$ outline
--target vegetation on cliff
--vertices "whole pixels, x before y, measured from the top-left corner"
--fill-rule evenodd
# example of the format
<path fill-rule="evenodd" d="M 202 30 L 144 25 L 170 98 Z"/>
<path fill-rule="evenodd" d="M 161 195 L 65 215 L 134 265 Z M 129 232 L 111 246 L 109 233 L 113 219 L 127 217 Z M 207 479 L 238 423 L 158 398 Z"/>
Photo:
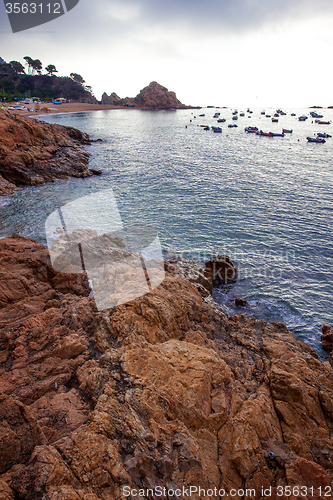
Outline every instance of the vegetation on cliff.
<path fill-rule="evenodd" d="M 86 85 L 84 79 L 76 73 L 71 73 L 70 77 L 54 75 L 58 72 L 54 65 L 50 64 L 45 68 L 47 74 L 42 75 L 42 61 L 25 56 L 25 67 L 19 61 L 4 62 L 0 63 L 0 100 L 9 102 L 15 99 L 30 98 L 35 97 L 46 101 L 50 101 L 56 98 L 63 98 L 83 102 L 97 102 L 92 92 L 91 87 Z"/>

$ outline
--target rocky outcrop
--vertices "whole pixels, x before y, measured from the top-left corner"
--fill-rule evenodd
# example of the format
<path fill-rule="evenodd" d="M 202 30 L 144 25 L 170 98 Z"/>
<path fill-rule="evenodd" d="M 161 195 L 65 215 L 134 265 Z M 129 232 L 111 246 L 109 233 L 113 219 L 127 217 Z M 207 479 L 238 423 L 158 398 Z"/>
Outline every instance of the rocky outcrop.
<path fill-rule="evenodd" d="M 115 93 L 114 92 L 109 95 L 111 96 L 109 96 L 104 92 L 101 100 L 102 104 L 107 105 L 111 105 L 118 106 L 122 104 L 121 101 L 122 101 L 120 97 Z"/>
<path fill-rule="evenodd" d="M 143 107 L 152 108 L 160 108 L 164 109 L 185 107 L 177 98 L 175 92 L 168 91 L 168 89 L 153 81 L 148 86 L 141 90 L 139 94 L 134 99 L 136 104 Z"/>
<path fill-rule="evenodd" d="M 225 255 L 217 255 L 219 256 L 214 256 L 210 258 L 210 260 L 205 263 L 206 270 L 211 273 L 213 282 L 216 282 L 225 284 L 231 281 L 235 281 L 237 277 L 237 269 L 229 257 Z"/>
<path fill-rule="evenodd" d="M 333 370 L 330 363 L 321 363 L 312 348 L 300 341 L 281 323 L 267 323 L 242 314 L 229 318 L 205 302 L 195 286 L 186 278 L 185 266 L 181 264 L 182 274 L 176 272 L 176 263 L 166 267 L 166 277 L 161 285 L 143 297 L 102 312 L 97 312 L 84 274 L 74 275 L 55 272 L 50 265 L 47 251 L 42 245 L 21 237 L 0 239 L 0 318 L 1 340 L 0 379 L 0 499 L 63 499 L 104 500 L 125 498 L 125 485 L 134 490 L 162 487 L 172 490 L 199 486 L 204 489 L 236 489 L 235 500 L 245 497 L 239 489 L 253 489 L 246 498 L 268 498 L 261 491 L 272 487 L 270 498 L 281 498 L 281 488 L 308 488 L 307 498 L 320 499 L 320 491 L 330 491 L 333 475 Z M 193 492 L 191 499 L 218 497 Z"/>
<path fill-rule="evenodd" d="M 153 80 L 148 86 L 141 90 L 139 94 L 134 98 L 130 98 L 128 97 L 121 99 L 117 94 L 113 93 L 108 96 L 105 92 L 102 97 L 102 103 L 120 106 L 129 105 L 134 105 L 143 108 L 163 109 L 178 108 L 186 108 L 186 106 L 177 99 L 175 92 L 167 91 L 169 90 Z"/>
<path fill-rule="evenodd" d="M 0 175 L 11 184 L 18 185 L 22 184 L 31 185 L 41 184 L 48 181 L 53 181 L 58 178 L 75 177 L 87 177 L 93 175 L 88 168 L 89 154 L 82 146 L 90 143 L 88 135 L 70 127 L 64 127 L 59 125 L 49 124 L 34 119 L 22 117 L 0 109 Z M 1 192 L 13 188 L 10 186 L 4 186 L 0 183 Z"/>
<path fill-rule="evenodd" d="M 333 351 L 333 325 L 324 325 L 322 328 L 322 336 L 323 334 L 322 341 L 322 345 L 324 349 L 329 351 Z"/>
<path fill-rule="evenodd" d="M 14 184 L 9 182 L 0 175 L 0 196 L 6 196 L 13 193 L 17 188 Z"/>

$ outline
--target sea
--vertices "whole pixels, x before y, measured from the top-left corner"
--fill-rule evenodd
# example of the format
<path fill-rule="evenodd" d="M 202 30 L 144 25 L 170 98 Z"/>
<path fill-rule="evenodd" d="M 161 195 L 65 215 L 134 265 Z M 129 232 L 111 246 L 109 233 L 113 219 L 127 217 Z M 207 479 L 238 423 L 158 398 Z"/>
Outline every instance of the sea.
<path fill-rule="evenodd" d="M 49 214 L 63 205 L 81 197 L 106 189 L 112 189 L 123 221 L 132 225 L 142 224 L 157 230 L 165 259 L 177 256 L 204 262 L 214 255 L 229 255 L 238 270 L 237 281 L 214 288 L 214 298 L 230 315 L 244 313 L 269 321 L 285 323 L 298 339 L 308 342 L 324 361 L 327 357 L 321 346 L 321 329 L 324 324 L 333 324 L 333 138 L 328 138 L 325 144 L 308 143 L 307 136 L 315 137 L 318 132 L 333 133 L 333 125 L 319 125 L 310 117 L 303 123 L 297 117 L 304 114 L 309 115 L 310 109 L 285 109 L 286 114 L 276 124 L 255 108 L 243 116 L 233 122 L 231 108 L 181 110 L 145 110 L 127 109 L 57 114 L 39 117 L 47 122 L 75 127 L 102 141 L 85 148 L 91 153 L 90 168 L 102 170 L 102 175 L 84 179 L 71 178 L 35 187 L 24 187 L 10 197 L 2 198 L 0 237 L 20 234 L 46 244 L 45 221 Z M 282 137 L 267 137 L 245 132 L 246 126 L 256 126 L 264 131 L 282 132 L 282 127 L 294 131 Z M 239 295 L 250 303 L 247 309 L 235 307 L 235 299 Z M 333 109 L 317 110 L 327 120 L 333 121 Z M 222 134 L 207 130 L 200 125 L 221 126 Z M 213 116 L 216 111 L 227 122 L 219 124 Z M 273 116 L 275 109 L 266 108 L 265 113 Z M 239 127 L 228 128 L 233 123 Z"/>

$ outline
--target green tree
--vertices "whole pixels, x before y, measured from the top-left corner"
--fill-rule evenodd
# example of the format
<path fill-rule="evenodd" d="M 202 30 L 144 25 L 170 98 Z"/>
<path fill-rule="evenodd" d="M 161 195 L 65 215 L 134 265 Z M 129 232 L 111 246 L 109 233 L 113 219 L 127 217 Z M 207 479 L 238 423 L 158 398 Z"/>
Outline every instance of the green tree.
<path fill-rule="evenodd" d="M 10 61 L 10 64 L 13 69 L 15 73 L 21 74 L 25 73 L 25 71 L 24 67 L 20 62 L 16 61 L 12 60 L 14 61 Z"/>
<path fill-rule="evenodd" d="M 32 74 L 33 68 L 32 70 L 33 60 L 30 56 L 25 56 L 23 59 L 25 60 L 28 67 L 28 74 Z"/>
<path fill-rule="evenodd" d="M 85 81 L 82 77 L 82 76 L 76 73 L 71 73 L 70 76 L 72 79 L 73 80 L 77 83 L 81 84 L 82 86 L 84 85 Z"/>
<path fill-rule="evenodd" d="M 52 76 L 53 73 L 57 73 L 59 71 L 57 71 L 55 66 L 51 64 L 49 65 L 44 69 L 47 71 L 47 74 Z"/>
<path fill-rule="evenodd" d="M 40 76 L 41 74 L 42 68 L 42 64 L 40 60 L 38 59 L 36 59 L 32 61 L 31 65 L 33 69 L 33 71 L 36 71 Z"/>

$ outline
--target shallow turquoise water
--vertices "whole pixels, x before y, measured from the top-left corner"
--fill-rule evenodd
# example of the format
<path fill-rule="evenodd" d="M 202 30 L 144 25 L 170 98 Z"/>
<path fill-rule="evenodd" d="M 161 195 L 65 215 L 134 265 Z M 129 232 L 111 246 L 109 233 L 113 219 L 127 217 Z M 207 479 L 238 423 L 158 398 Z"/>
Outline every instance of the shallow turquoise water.
<path fill-rule="evenodd" d="M 308 341 L 323 356 L 321 348 L 321 325 L 333 322 L 332 292 L 333 288 L 333 262 L 332 239 L 333 217 L 333 137 L 324 144 L 307 144 L 306 137 L 320 131 L 330 131 L 333 127 L 298 121 L 288 113 L 275 124 L 255 110 L 251 118 L 245 117 L 238 120 L 238 129 L 229 129 L 222 123 L 222 135 L 204 131 L 198 124 L 217 124 L 213 117 L 215 110 L 200 110 L 193 113 L 207 113 L 204 118 L 194 118 L 190 110 L 174 111 L 113 110 L 48 116 L 44 120 L 77 127 L 104 142 L 87 147 L 92 155 L 90 166 L 104 171 L 102 177 L 62 180 L 39 187 L 29 187 L 2 201 L 0 237 L 18 233 L 45 242 L 44 221 L 52 211 L 71 200 L 107 188 L 113 189 L 124 222 L 148 224 L 157 229 L 166 255 L 179 254 L 204 260 L 213 254 L 228 254 L 240 269 L 237 284 L 215 290 L 215 298 L 231 313 L 241 311 L 232 305 L 236 296 L 245 297 L 251 305 L 251 313 L 260 318 L 285 322 L 299 339 Z M 256 125 L 264 130 L 281 132 L 281 128 L 292 128 L 295 132 L 282 138 L 260 137 L 243 132 L 246 125 Z M 231 110 L 220 110 L 221 114 L 231 123 Z M 323 110 L 326 119 L 333 119 L 333 110 Z M 294 110 L 299 115 L 310 110 Z"/>

